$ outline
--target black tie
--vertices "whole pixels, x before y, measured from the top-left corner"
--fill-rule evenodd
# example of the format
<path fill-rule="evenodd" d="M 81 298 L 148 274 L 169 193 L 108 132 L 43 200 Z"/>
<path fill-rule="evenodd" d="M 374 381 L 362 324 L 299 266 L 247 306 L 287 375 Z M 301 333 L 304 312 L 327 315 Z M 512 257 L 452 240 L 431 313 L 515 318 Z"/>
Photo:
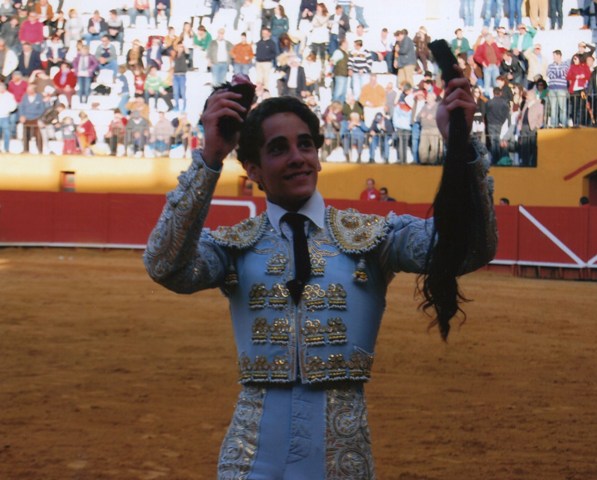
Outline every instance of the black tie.
<path fill-rule="evenodd" d="M 287 283 L 287 287 L 295 304 L 299 304 L 303 289 L 311 273 L 311 268 L 307 240 L 305 233 L 305 221 L 307 218 L 303 215 L 296 213 L 286 213 L 283 218 L 292 230 L 293 236 L 294 266 L 295 264 L 295 278 Z"/>

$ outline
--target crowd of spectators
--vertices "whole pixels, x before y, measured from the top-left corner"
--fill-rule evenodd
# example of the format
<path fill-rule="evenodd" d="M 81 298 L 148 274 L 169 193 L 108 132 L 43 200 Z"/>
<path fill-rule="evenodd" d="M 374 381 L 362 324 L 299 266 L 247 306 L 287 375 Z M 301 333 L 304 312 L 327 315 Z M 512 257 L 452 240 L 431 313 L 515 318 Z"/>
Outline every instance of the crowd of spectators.
<path fill-rule="evenodd" d="M 63 13 L 61 0 L 1 0 L 0 5 L 0 110 L 1 150 L 90 154 L 171 156 L 175 150 L 182 156 L 201 143 L 199 122 L 190 122 L 187 116 L 187 80 L 192 72 L 209 76 L 208 90 L 225 82 L 234 73 L 248 74 L 257 85 L 256 102 L 273 95 L 294 95 L 304 100 L 320 117 L 325 140 L 322 155 L 323 160 L 441 164 L 445 149 L 434 120 L 443 91 L 427 42 L 434 40 L 423 25 L 414 34 L 403 28 L 371 31 L 367 22 L 367 2 L 352 0 L 301 0 L 297 18 L 288 18 L 282 0 L 211 0 L 211 11 L 201 18 L 189 17 L 178 29 L 170 23 L 175 6 L 168 0 L 133 0 L 120 9 L 82 13 L 73 8 Z M 478 107 L 472 132 L 487 142 L 494 164 L 536 166 L 536 133 L 539 128 L 595 127 L 597 84 L 593 44 L 582 41 L 573 57 L 567 59 L 559 49 L 546 53 L 535 39 L 537 31 L 563 29 L 562 1 L 530 3 L 529 11 L 521 12 L 522 1 L 483 0 L 482 27 L 475 33 L 475 19 L 470 17 L 474 0 L 462 0 L 463 26 L 456 28 L 451 46 L 465 75 L 469 79 Z M 576 13 L 584 16 L 583 29 L 594 28 L 596 3 L 592 0 Z M 106 108 L 101 97 L 116 99 L 116 105 Z M 143 16 L 145 30 L 137 26 Z"/>
<path fill-rule="evenodd" d="M 2 133 L 1 152 L 21 152 L 56 153 L 92 155 L 98 153 L 139 156 L 149 153 L 156 155 L 170 155 L 172 150 L 178 148 L 180 156 L 188 154 L 198 141 L 197 129 L 192 126 L 186 115 L 186 73 L 192 70 L 191 48 L 186 47 L 185 32 L 189 32 L 189 23 L 180 34 L 168 27 L 171 8 L 169 0 L 160 0 L 154 5 L 145 0 L 135 0 L 121 9 L 111 9 L 104 15 L 97 9 L 89 15 L 80 14 L 74 7 L 65 13 L 60 9 L 62 3 L 49 0 L 25 1 L 11 1 L 3 0 L 0 4 L 0 127 Z M 125 29 L 135 29 L 139 17 L 145 17 L 145 27 L 151 27 L 151 33 L 127 43 L 125 39 Z M 117 105 L 106 108 L 102 99 L 116 100 Z M 191 42 L 198 42 L 197 35 L 191 34 Z M 157 119 L 150 120 L 152 112 L 156 112 Z M 173 113 L 166 118 L 166 111 Z"/>

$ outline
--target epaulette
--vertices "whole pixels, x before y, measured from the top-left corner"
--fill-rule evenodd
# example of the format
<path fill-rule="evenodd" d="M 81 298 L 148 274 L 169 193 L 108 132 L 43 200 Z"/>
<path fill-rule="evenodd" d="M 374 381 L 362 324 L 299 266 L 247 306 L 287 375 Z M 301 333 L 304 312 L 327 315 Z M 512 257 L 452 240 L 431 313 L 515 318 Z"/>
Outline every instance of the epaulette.
<path fill-rule="evenodd" d="M 340 210 L 333 207 L 328 207 L 326 214 L 326 221 L 331 235 L 338 248 L 345 253 L 354 254 L 363 254 L 372 250 L 385 240 L 389 230 L 389 226 L 385 218 L 381 216 L 372 214 L 363 214 L 354 209 Z"/>
<path fill-rule="evenodd" d="M 240 249 L 246 249 L 251 247 L 256 244 L 264 233 L 267 223 L 267 217 L 265 212 L 255 217 L 246 219 L 235 225 L 231 226 L 221 226 L 209 233 L 218 245 L 225 247 L 230 247 Z"/>

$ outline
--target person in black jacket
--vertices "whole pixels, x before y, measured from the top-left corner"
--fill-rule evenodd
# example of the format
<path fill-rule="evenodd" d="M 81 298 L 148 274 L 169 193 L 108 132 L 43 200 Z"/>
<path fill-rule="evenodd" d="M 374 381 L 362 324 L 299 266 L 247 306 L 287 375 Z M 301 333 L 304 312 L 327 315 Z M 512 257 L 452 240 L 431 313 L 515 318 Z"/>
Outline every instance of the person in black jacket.
<path fill-rule="evenodd" d="M 17 69 L 26 77 L 29 77 L 34 71 L 42 69 L 42 65 L 41 60 L 40 53 L 32 48 L 31 44 L 26 42 L 21 45 L 23 50 L 18 57 L 19 61 Z"/>
<path fill-rule="evenodd" d="M 265 26 L 261 31 L 262 33 L 262 37 L 256 44 L 255 58 L 256 78 L 256 83 L 261 84 L 266 88 L 269 88 L 270 75 L 275 64 L 278 53 L 278 48 L 275 41 L 271 37 L 271 30 Z"/>
<path fill-rule="evenodd" d="M 503 98 L 509 103 L 513 101 L 514 94 L 513 93 L 507 78 L 501 75 L 496 78 L 497 87 L 500 88 Z"/>
<path fill-rule="evenodd" d="M 415 46 L 413 41 L 408 35 L 407 29 L 397 30 L 394 34 L 395 40 L 392 53 L 392 68 L 391 73 L 397 74 L 397 84 L 401 86 L 407 83 L 414 86 L 414 77 L 413 77 L 417 63 Z"/>
<path fill-rule="evenodd" d="M 331 15 L 329 19 L 330 29 L 330 38 L 328 46 L 328 53 L 330 58 L 339 47 L 341 42 L 346 37 L 346 35 L 350 30 L 350 20 L 344 11 L 342 5 L 336 5 L 335 13 Z"/>
<path fill-rule="evenodd" d="M 389 160 L 390 144 L 393 137 L 394 129 L 392 122 L 388 115 L 380 112 L 378 112 L 375 116 L 369 130 L 369 163 L 375 163 L 375 152 L 378 146 L 379 146 L 382 157 L 386 164 Z"/>
<path fill-rule="evenodd" d="M 83 39 L 87 45 L 94 40 L 100 40 L 103 35 L 105 35 L 108 29 L 108 25 L 104 18 L 100 14 L 99 10 L 95 10 L 93 14 L 89 19 L 87 25 L 87 31 L 83 35 Z"/>
<path fill-rule="evenodd" d="M 523 84 L 524 75 L 525 71 L 523 65 L 517 57 L 512 55 L 511 51 L 505 51 L 503 57 L 502 61 L 500 62 L 499 69 L 500 75 L 506 76 L 511 83 L 518 84 Z"/>
<path fill-rule="evenodd" d="M 486 121 L 489 146 L 493 164 L 496 164 L 504 154 L 504 149 L 501 140 L 501 136 L 502 128 L 505 122 L 509 121 L 510 115 L 510 108 L 506 99 L 502 95 L 502 90 L 498 87 L 494 87 L 493 92 L 495 96 L 486 103 Z"/>

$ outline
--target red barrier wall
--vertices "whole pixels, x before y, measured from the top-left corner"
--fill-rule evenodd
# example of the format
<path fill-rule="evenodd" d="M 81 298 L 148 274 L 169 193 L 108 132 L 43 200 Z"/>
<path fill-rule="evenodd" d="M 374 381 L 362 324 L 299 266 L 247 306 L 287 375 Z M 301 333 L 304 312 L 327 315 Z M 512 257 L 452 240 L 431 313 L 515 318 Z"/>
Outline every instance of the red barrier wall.
<path fill-rule="evenodd" d="M 161 195 L 109 194 L 4 191 L 0 191 L 0 246 L 18 245 L 104 247 L 108 248 L 121 247 L 142 248 L 162 209 L 166 198 Z M 499 244 L 494 266 L 510 266 L 519 274 L 543 275 L 541 269 L 567 270 L 566 278 L 597 278 L 597 207 L 537 207 L 495 206 L 499 232 Z M 217 198 L 210 211 L 206 226 L 231 225 L 248 216 L 252 207 L 256 214 L 264 210 L 266 204 L 262 198 Z M 390 209 L 399 214 L 407 213 L 418 216 L 429 216 L 429 205 L 399 203 L 387 203 L 333 200 L 328 202 L 340 208 L 352 207 L 364 212 L 385 215 Z M 233 205 L 219 205 L 227 202 Z"/>

